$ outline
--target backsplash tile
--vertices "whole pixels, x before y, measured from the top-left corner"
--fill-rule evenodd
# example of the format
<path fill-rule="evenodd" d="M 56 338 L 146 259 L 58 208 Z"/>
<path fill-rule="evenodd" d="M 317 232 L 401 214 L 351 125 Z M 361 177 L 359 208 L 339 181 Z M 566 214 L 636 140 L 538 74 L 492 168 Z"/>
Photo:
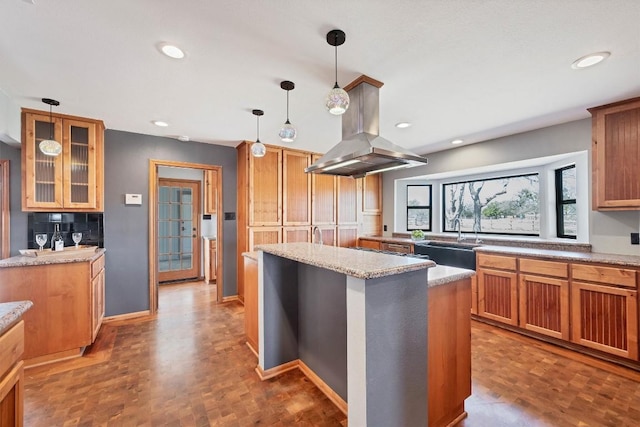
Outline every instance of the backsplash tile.
<path fill-rule="evenodd" d="M 100 213 L 48 213 L 38 212 L 28 214 L 28 233 L 27 240 L 29 249 L 35 249 L 39 247 L 35 242 L 35 234 L 42 233 L 47 233 L 48 239 L 45 247 L 50 247 L 51 237 L 55 228 L 55 224 L 60 224 L 60 230 L 63 237 L 65 246 L 74 246 L 71 235 L 74 232 L 81 232 L 83 235 L 80 244 L 104 247 L 104 225 L 103 218 L 104 214 Z"/>

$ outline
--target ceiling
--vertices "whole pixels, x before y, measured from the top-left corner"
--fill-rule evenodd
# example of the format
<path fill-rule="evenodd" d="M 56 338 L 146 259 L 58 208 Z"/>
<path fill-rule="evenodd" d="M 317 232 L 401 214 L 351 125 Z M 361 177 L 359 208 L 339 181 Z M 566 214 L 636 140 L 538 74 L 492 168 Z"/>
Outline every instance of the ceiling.
<path fill-rule="evenodd" d="M 363 73 L 384 83 L 380 91 L 380 134 L 394 143 L 422 154 L 449 148 L 452 139 L 463 138 L 467 144 L 588 117 L 586 108 L 640 95 L 640 0 L 351 0 L 191 1 L 131 0 L 3 0 L 0 4 L 0 88 L 17 106 L 48 110 L 40 99 L 46 96 L 61 101 L 55 112 L 102 119 L 108 129 L 172 137 L 185 135 L 196 141 L 233 146 L 256 137 L 256 119 L 250 111 L 258 107 L 266 112 L 260 120 L 261 142 L 324 153 L 341 139 L 341 119 L 326 112 L 323 99 L 334 83 L 334 48 L 326 43 L 326 33 L 336 27 L 346 32 L 346 43 L 338 48 L 338 81 L 342 87 Z M 290 120 L 298 128 L 298 138 L 292 143 L 281 143 L 277 134 L 286 117 L 286 93 L 279 86 L 281 80 L 291 80 L 297 85 L 290 95 Z M 577 58 L 596 51 L 611 51 L 610 58 L 590 69 L 574 70 L 570 65 Z M 172 42 L 187 51 L 184 60 L 169 59 L 158 52 L 159 42 Z M 168 121 L 171 126 L 161 129 L 150 123 L 156 119 Z M 394 125 L 404 120 L 413 123 L 408 129 L 397 129 Z"/>

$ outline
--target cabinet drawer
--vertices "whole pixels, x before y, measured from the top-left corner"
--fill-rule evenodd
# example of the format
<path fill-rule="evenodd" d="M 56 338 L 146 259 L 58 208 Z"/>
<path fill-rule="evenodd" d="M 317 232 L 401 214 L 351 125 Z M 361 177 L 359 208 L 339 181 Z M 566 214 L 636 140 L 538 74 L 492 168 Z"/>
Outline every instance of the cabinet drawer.
<path fill-rule="evenodd" d="M 550 276 L 562 278 L 568 278 L 568 263 L 550 261 L 538 260 L 534 259 L 520 258 L 519 271 L 522 273 L 530 273 Z"/>
<path fill-rule="evenodd" d="M 479 267 L 485 267 L 501 269 L 505 270 L 509 270 L 516 271 L 516 258 L 512 257 L 505 256 L 489 255 L 483 254 L 479 254 L 477 259 Z"/>
<path fill-rule="evenodd" d="M 20 358 L 24 351 L 24 321 L 21 321 L 15 325 L 8 331 L 0 337 L 0 375 L 4 375 Z"/>
<path fill-rule="evenodd" d="M 627 287 L 636 289 L 636 271 L 634 270 L 619 268 L 598 266 L 583 264 L 572 264 L 572 275 L 573 279 L 576 279 L 595 282 Z"/>
<path fill-rule="evenodd" d="M 103 269 L 104 269 L 105 263 L 105 256 L 103 255 L 91 263 L 91 278 L 95 278 L 99 272 Z"/>
<path fill-rule="evenodd" d="M 412 253 L 412 245 L 408 244 L 390 243 L 386 243 L 384 242 L 380 245 L 382 250 L 395 252 L 402 253 Z"/>

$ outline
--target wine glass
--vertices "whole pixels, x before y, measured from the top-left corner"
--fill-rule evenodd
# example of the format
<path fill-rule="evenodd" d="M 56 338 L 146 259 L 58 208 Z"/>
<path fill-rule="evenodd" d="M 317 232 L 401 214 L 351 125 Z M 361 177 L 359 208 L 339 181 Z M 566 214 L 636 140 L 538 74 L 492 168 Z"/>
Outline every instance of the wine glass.
<path fill-rule="evenodd" d="M 82 233 L 80 232 L 76 232 L 72 233 L 72 239 L 75 244 L 75 248 L 78 249 L 78 245 L 82 238 Z"/>
<path fill-rule="evenodd" d="M 36 234 L 35 236 L 36 242 L 39 246 L 39 250 L 42 251 L 45 244 L 46 244 L 47 240 L 47 234 Z"/>

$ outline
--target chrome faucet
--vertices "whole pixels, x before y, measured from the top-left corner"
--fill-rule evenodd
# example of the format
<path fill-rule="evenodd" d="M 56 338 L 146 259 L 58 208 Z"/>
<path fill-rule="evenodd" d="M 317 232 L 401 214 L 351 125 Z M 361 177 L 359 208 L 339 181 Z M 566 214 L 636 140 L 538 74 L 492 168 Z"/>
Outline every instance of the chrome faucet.
<path fill-rule="evenodd" d="M 457 225 L 458 235 L 457 242 L 461 242 L 461 241 L 465 240 L 465 236 L 461 234 L 461 222 L 459 218 L 459 217 L 455 219 L 453 225 L 455 231 L 456 227 L 456 223 Z"/>
<path fill-rule="evenodd" d="M 318 233 L 318 238 L 316 242 L 314 243 L 317 243 L 321 245 L 323 244 L 321 231 L 318 226 L 314 226 L 312 230 L 312 242 L 315 240 L 316 236 L 316 230 Z"/>

